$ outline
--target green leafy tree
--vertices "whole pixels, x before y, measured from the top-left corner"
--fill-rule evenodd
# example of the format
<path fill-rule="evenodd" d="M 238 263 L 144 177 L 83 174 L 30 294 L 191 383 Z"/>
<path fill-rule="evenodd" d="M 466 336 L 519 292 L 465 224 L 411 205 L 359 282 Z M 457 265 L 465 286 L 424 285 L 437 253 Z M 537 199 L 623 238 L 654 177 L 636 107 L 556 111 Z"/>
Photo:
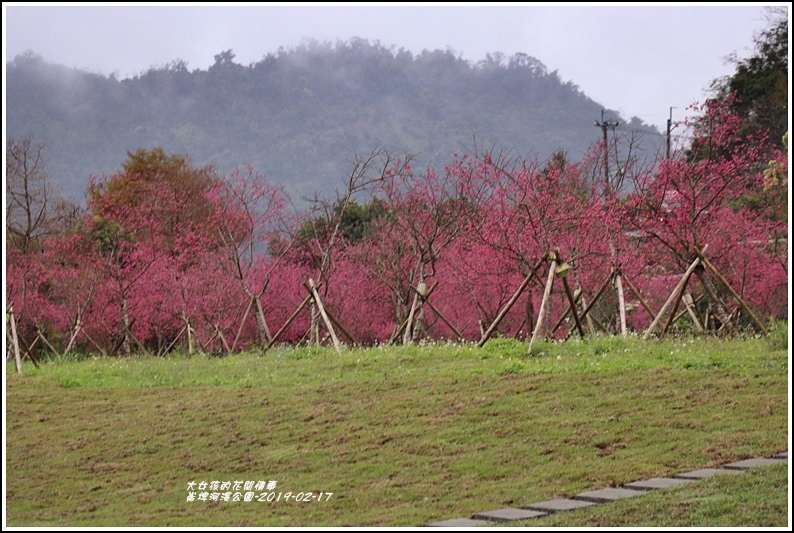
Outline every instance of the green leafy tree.
<path fill-rule="evenodd" d="M 145 205 L 157 222 L 154 230 L 163 238 L 165 243 L 172 245 L 179 236 L 179 231 L 194 230 L 205 227 L 207 234 L 215 233 L 209 227 L 213 209 L 204 193 L 219 183 L 219 178 L 213 166 L 198 167 L 192 164 L 189 157 L 183 154 L 168 154 L 160 147 L 151 150 L 141 149 L 128 153 L 128 159 L 123 163 L 121 172 L 114 174 L 105 180 L 93 182 L 88 189 L 88 205 L 95 216 L 106 217 L 118 209 L 135 208 Z"/>
<path fill-rule="evenodd" d="M 339 230 L 347 243 L 355 244 L 361 241 L 374 231 L 374 222 L 383 217 L 387 212 L 387 207 L 381 199 L 375 197 L 371 202 L 361 203 L 352 199 L 344 209 L 341 202 L 337 202 L 332 206 L 331 220 L 335 220 L 341 215 Z M 297 243 L 307 243 L 311 240 L 317 238 L 327 239 L 334 229 L 326 216 L 317 216 L 304 222 L 298 231 L 296 237 Z"/>
<path fill-rule="evenodd" d="M 732 110 L 745 121 L 740 135 L 745 136 L 761 130 L 767 131 L 773 140 L 777 142 L 782 138 L 787 128 L 789 112 L 788 107 L 788 58 L 789 48 L 788 15 L 786 7 L 768 7 L 768 26 L 754 38 L 755 50 L 752 56 L 739 60 L 735 56 L 730 59 L 736 65 L 736 72 L 731 76 L 717 80 L 711 85 L 716 92 L 718 99 L 724 99 L 736 94 L 737 99 L 732 104 Z"/>

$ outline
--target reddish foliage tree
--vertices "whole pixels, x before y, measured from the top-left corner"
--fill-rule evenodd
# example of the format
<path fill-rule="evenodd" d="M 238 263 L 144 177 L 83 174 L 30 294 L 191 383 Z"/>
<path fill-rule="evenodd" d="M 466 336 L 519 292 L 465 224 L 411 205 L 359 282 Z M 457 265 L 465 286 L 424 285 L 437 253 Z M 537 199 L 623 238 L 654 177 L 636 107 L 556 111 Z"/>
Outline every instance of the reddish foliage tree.
<path fill-rule="evenodd" d="M 219 240 L 212 224 L 214 220 L 213 191 L 218 187 L 218 181 L 211 167 L 197 169 L 183 156 L 169 156 L 159 149 L 131 153 L 121 172 L 102 178 L 92 178 L 88 191 L 88 207 L 91 215 L 82 223 L 81 231 L 94 243 L 94 256 L 104 278 L 109 280 L 110 294 L 105 294 L 119 311 L 119 327 L 124 353 L 130 353 L 132 339 L 142 345 L 144 339 L 157 336 L 154 330 L 162 330 L 163 335 L 170 335 L 176 327 L 173 317 L 180 313 L 163 306 L 173 306 L 174 300 L 163 297 L 174 290 L 167 283 L 195 262 L 194 256 L 200 251 L 217 246 Z"/>
<path fill-rule="evenodd" d="M 351 341 L 368 344 L 394 339 L 402 325 L 404 343 L 419 337 L 480 339 L 509 300 L 516 303 L 496 331 L 509 336 L 534 330 L 552 252 L 571 269 L 567 281 L 590 301 L 594 294 L 605 294 L 595 312 L 600 320 L 615 320 L 616 301 L 608 285 L 618 273 L 638 289 L 652 311 L 661 307 L 687 267 L 708 244 L 707 258 L 743 300 L 764 317 L 785 317 L 787 306 L 787 219 L 782 213 L 786 203 L 788 159 L 783 151 L 771 149 L 763 136 L 739 137 L 740 123 L 727 103 L 708 102 L 700 111 L 687 152 L 680 152 L 651 170 L 620 166 L 620 176 L 602 176 L 604 146 L 597 146 L 580 162 L 570 163 L 560 153 L 545 162 L 490 153 L 457 156 L 442 170 L 414 175 L 406 158 L 377 151 L 357 160 L 344 193 L 331 202 L 317 200 L 303 225 L 291 212 L 284 192 L 248 166 L 225 178 L 218 177 L 210 167 L 194 168 L 184 156 L 169 156 L 160 150 L 135 152 L 117 175 L 92 180 L 88 196 L 89 214 L 68 231 L 29 231 L 24 246 L 11 247 L 6 257 L 7 293 L 27 345 L 43 332 L 56 351 L 78 349 L 130 352 L 134 343 L 142 350 L 165 353 L 181 338 L 204 350 L 223 353 L 272 342 L 267 322 L 284 325 L 307 300 L 306 280 L 317 281 L 324 306 L 343 324 Z M 730 293 L 716 274 L 700 268 L 689 288 L 702 311 L 708 301 L 722 324 L 731 324 Z M 557 284 L 544 325 L 566 324 L 558 335 L 571 334 L 575 322 L 563 320 L 569 306 L 568 293 Z M 302 342 L 308 331 L 319 341 L 316 314 L 303 313 L 282 333 L 282 342 Z M 635 329 L 646 327 L 652 316 L 641 306 L 628 318 Z M 376 200 L 365 210 L 354 197 L 373 188 Z M 512 298 L 534 267 L 535 275 L 520 298 Z M 618 193 L 627 178 L 634 185 L 631 194 Z M 423 286 L 432 293 L 424 302 L 415 289 Z"/>
<path fill-rule="evenodd" d="M 779 222 L 764 219 L 760 211 L 751 209 L 743 200 L 758 193 L 763 188 L 763 170 L 767 162 L 768 147 L 764 136 L 739 140 L 738 132 L 741 125 L 739 118 L 730 112 L 729 102 L 708 102 L 698 110 L 703 113 L 695 125 L 693 140 L 687 157 L 680 156 L 661 162 L 656 173 L 643 175 L 637 180 L 635 193 L 624 203 L 624 220 L 642 234 L 646 240 L 644 252 L 649 264 L 656 264 L 671 273 L 682 273 L 707 244 L 708 257 L 739 291 L 755 301 L 775 301 L 774 295 L 782 289 L 781 281 L 786 277 L 780 262 L 768 252 L 775 244 L 782 229 Z M 721 292 L 699 269 L 696 273 L 707 291 L 717 294 Z M 720 297 L 713 304 L 722 315 L 721 320 L 726 322 L 728 312 Z M 753 296 L 748 291 L 748 280 L 753 280 Z M 779 309 L 765 313 L 779 314 Z"/>
<path fill-rule="evenodd" d="M 471 215 L 472 199 L 468 194 L 470 190 L 464 176 L 457 174 L 450 168 L 446 168 L 442 174 L 429 169 L 418 179 L 409 171 L 390 173 L 383 178 L 379 192 L 386 209 L 386 215 L 375 223 L 376 229 L 359 254 L 362 264 L 378 279 L 388 287 L 397 325 L 407 322 L 404 338 L 404 342 L 414 339 L 422 332 L 422 311 L 414 289 L 439 275 L 438 267 L 441 263 L 444 251 L 460 236 L 465 226 L 465 220 Z M 419 311 L 415 321 L 411 312 L 412 308 Z"/>
<path fill-rule="evenodd" d="M 237 169 L 215 191 L 214 203 L 216 210 L 214 225 L 221 244 L 221 266 L 238 284 L 245 296 L 245 301 L 254 307 L 248 310 L 255 316 L 260 345 L 264 346 L 270 339 L 271 335 L 260 299 L 268 288 L 274 270 L 282 258 L 289 250 L 289 236 L 296 221 L 288 209 L 288 202 L 282 188 L 269 183 L 265 175 L 255 173 L 252 167 L 248 166 L 243 169 Z"/>
<path fill-rule="evenodd" d="M 509 159 L 501 155 L 486 154 L 473 163 L 468 163 L 469 168 L 487 180 L 489 194 L 477 218 L 472 219 L 467 234 L 492 250 L 490 255 L 499 259 L 502 271 L 514 273 L 517 280 L 528 276 L 539 260 L 558 249 L 562 260 L 573 266 L 575 284 L 594 290 L 606 278 L 614 264 L 610 247 L 610 235 L 619 234 L 619 227 L 611 209 L 606 208 L 603 199 L 595 194 L 590 182 L 589 166 L 577 164 L 571 164 L 560 157 L 553 158 L 544 165 L 532 159 Z M 528 329 L 534 328 L 536 305 L 543 290 L 545 275 L 536 271 L 537 276 L 529 285 L 524 304 Z M 557 290 L 557 297 L 562 303 L 556 314 L 561 315 L 568 306 L 565 293 Z M 547 327 L 551 326 L 554 313 L 549 313 Z M 492 257 L 482 256 L 492 263 Z"/>

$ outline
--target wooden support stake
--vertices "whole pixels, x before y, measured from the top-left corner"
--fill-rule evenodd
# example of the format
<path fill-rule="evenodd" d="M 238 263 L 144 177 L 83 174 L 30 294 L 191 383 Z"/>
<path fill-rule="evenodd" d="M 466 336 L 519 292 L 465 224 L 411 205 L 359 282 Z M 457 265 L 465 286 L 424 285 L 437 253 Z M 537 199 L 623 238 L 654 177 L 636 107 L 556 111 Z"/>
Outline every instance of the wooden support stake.
<path fill-rule="evenodd" d="M 238 331 L 232 344 L 231 349 L 232 347 L 232 351 L 236 346 L 238 342 L 245 324 L 247 318 L 251 308 L 253 304 L 253 295 L 249 299 L 248 305 L 239 326 Z"/>
<path fill-rule="evenodd" d="M 210 350 L 207 349 L 208 345 L 213 341 L 216 335 L 214 333 L 207 342 L 203 342 L 200 336 L 194 331 L 194 336 L 196 344 L 198 345 L 199 353 L 210 353 Z"/>
<path fill-rule="evenodd" d="M 335 348 L 338 354 L 341 354 L 341 346 L 335 332 L 332 324 L 325 310 L 315 286 L 313 279 L 310 277 L 306 286 L 310 292 L 321 316 L 330 335 Z"/>
<path fill-rule="evenodd" d="M 352 336 L 341 323 L 340 321 L 336 319 L 329 309 L 325 309 L 326 313 L 333 324 L 349 339 L 351 343 L 355 344 L 355 340 Z"/>
<path fill-rule="evenodd" d="M 121 336 L 116 342 L 116 343 L 112 345 L 110 350 L 109 353 L 110 356 L 115 356 L 116 352 L 120 349 L 122 345 L 124 340 L 124 336 Z"/>
<path fill-rule="evenodd" d="M 424 291 L 425 292 L 421 294 L 425 300 L 430 297 L 430 295 L 434 292 L 438 285 L 438 281 L 434 281 L 432 285 Z M 415 292 L 416 291 L 418 290 L 414 288 Z"/>
<path fill-rule="evenodd" d="M 414 297 L 407 321 L 406 320 L 405 330 L 403 336 L 403 344 L 406 345 L 412 341 L 413 330 L 412 332 L 414 317 L 421 303 L 424 303 L 425 299 L 429 297 L 438 285 L 437 281 L 433 283 L 429 289 L 423 288 L 426 287 L 425 282 L 422 281 L 418 283 L 418 288 L 410 287 L 415 292 Z"/>
<path fill-rule="evenodd" d="M 673 324 L 677 323 L 680 319 L 689 314 L 688 310 L 685 305 L 685 309 L 682 310 L 673 318 L 672 323 Z M 689 294 L 690 293 L 686 293 L 682 299 L 683 302 L 685 302 L 686 298 Z M 702 298 L 700 297 L 694 301 L 698 301 Z"/>
<path fill-rule="evenodd" d="M 407 326 L 407 318 L 397 327 L 388 340 L 386 344 L 390 344 L 394 342 L 400 335 Z M 439 283 L 436 282 L 430 287 L 426 293 L 425 298 L 429 297 L 435 289 Z"/>
<path fill-rule="evenodd" d="M 661 333 L 662 338 L 666 334 L 669 328 L 674 321 L 675 317 L 677 311 L 684 294 L 684 290 L 688 282 L 689 278 L 691 278 L 691 272 L 686 280 L 682 282 L 681 288 L 678 292 L 671 310 L 667 321 Z"/>
<path fill-rule="evenodd" d="M 41 337 L 37 334 L 36 338 L 34 340 L 30 345 L 25 347 L 24 353 L 22 356 L 22 361 L 26 356 L 31 360 L 36 368 L 39 368 L 38 361 L 33 353 L 33 349 L 35 345 Z M 24 340 L 20 338 L 19 340 L 24 344 Z"/>
<path fill-rule="evenodd" d="M 722 326 L 716 330 L 718 331 L 726 327 L 732 334 L 736 334 L 736 330 L 733 325 L 731 320 L 729 311 L 726 306 L 715 292 L 711 280 L 706 277 L 705 269 L 696 272 L 701 282 L 701 284 L 706 294 L 713 312 L 715 318 L 721 322 Z"/>
<path fill-rule="evenodd" d="M 18 335 L 15 318 L 12 305 L 10 305 L 6 316 L 11 332 L 12 345 L 14 349 L 15 363 L 16 371 L 20 374 L 22 373 L 20 352 L 19 348 Z"/>
<path fill-rule="evenodd" d="M 562 277 L 563 284 L 569 303 L 569 312 L 573 314 L 576 326 L 579 333 L 582 338 L 584 338 L 585 334 L 579 317 L 576 308 L 576 299 L 574 295 L 571 291 L 570 287 L 567 281 L 567 277 Z"/>
<path fill-rule="evenodd" d="M 514 304 L 526 288 L 530 281 L 536 274 L 536 270 L 541 265 L 543 260 L 541 259 L 531 270 L 529 274 L 524 279 L 519 287 L 497 316 L 491 325 L 490 325 L 477 344 L 478 347 L 482 347 L 487 341 Z"/>
<path fill-rule="evenodd" d="M 74 342 L 75 342 L 76 338 L 82 327 L 79 310 L 75 325 L 73 333 L 65 349 L 63 354 L 64 356 L 70 353 L 72 347 Z"/>
<path fill-rule="evenodd" d="M 267 324 L 261 302 L 258 296 L 253 296 L 254 300 L 256 304 L 258 316 L 266 338 L 266 340 L 269 344 L 272 338 L 269 328 Z"/>
<path fill-rule="evenodd" d="M 705 248 L 701 253 L 701 258 L 706 267 L 712 272 L 734 298 L 742 309 L 749 317 L 760 331 L 764 334 L 767 334 L 768 332 L 764 325 L 756 316 L 749 307 L 716 268 L 703 254 L 705 253 Z"/>
<path fill-rule="evenodd" d="M 264 351 L 268 350 L 280 337 L 283 333 L 291 324 L 304 308 L 311 302 L 313 298 L 311 294 L 303 300 L 303 301 L 287 320 L 283 326 L 279 329 L 268 344 L 264 349 Z"/>
<path fill-rule="evenodd" d="M 37 368 L 39 367 L 39 363 L 36 359 L 36 357 L 33 353 L 33 348 L 39 340 L 39 335 L 36 335 L 36 338 L 29 344 L 26 343 L 24 338 L 20 337 L 18 339 L 20 347 L 21 360 L 24 361 L 26 357 L 32 361 L 34 366 Z"/>
<path fill-rule="evenodd" d="M 167 354 L 169 350 L 173 347 L 180 338 L 182 335 L 184 331 L 185 333 L 186 326 L 183 326 L 175 337 L 167 346 L 163 352 L 163 354 Z"/>
<path fill-rule="evenodd" d="M 230 352 L 230 348 L 222 332 L 218 326 L 218 324 L 215 324 L 215 330 L 217 335 L 220 339 L 223 347 L 225 349 L 227 356 Z"/>
<path fill-rule="evenodd" d="M 547 306 L 553 283 L 556 266 L 556 256 L 550 254 L 551 259 L 549 272 L 546 283 L 537 321 L 526 353 L 531 354 L 531 349 L 541 329 L 545 311 Z"/>
<path fill-rule="evenodd" d="M 561 317 L 558 320 L 553 327 L 551 333 L 555 333 L 565 320 L 571 312 L 571 307 L 570 302 L 568 307 Z M 579 302 L 582 298 L 582 293 L 581 289 L 576 289 L 573 294 L 574 305 Z"/>
<path fill-rule="evenodd" d="M 422 298 L 424 303 L 426 303 L 442 320 L 457 336 L 460 340 L 464 340 L 463 336 L 455 326 L 453 326 L 447 318 L 428 300 L 426 298 Z"/>
<path fill-rule="evenodd" d="M 447 319 L 429 300 L 429 296 L 438 284 L 437 280 L 430 288 L 430 289 L 422 293 L 419 289 L 412 287 L 412 289 L 419 297 L 422 303 L 426 303 L 447 326 L 457 335 L 459 339 L 464 340 L 463 335 Z"/>
<path fill-rule="evenodd" d="M 59 353 L 48 340 L 44 335 L 43 332 L 38 324 L 37 323 L 36 328 L 38 336 L 42 339 L 43 343 L 52 351 L 55 356 L 59 355 Z"/>
<path fill-rule="evenodd" d="M 12 354 L 12 350 L 13 340 L 11 336 L 10 329 L 9 327 L 5 328 L 6 344 L 6 360 L 9 361 Z M 7 315 L 6 319 L 8 324 L 9 319 Z"/>
<path fill-rule="evenodd" d="M 602 324 L 595 316 L 591 316 L 592 319 L 596 326 L 604 333 L 609 333 L 609 329 Z"/>
<path fill-rule="evenodd" d="M 592 301 L 589 305 L 585 305 L 584 294 L 580 294 L 582 303 L 585 307 L 580 318 L 584 317 L 587 321 L 587 327 L 592 335 L 595 331 L 596 327 L 605 333 L 609 333 L 609 330 L 595 317 L 590 313 L 598 302 L 615 276 L 615 272 L 614 270 L 607 275 L 607 279 L 599 289 Z M 555 332 L 562 323 L 562 319 L 560 319 L 554 329 Z"/>
<path fill-rule="evenodd" d="M 629 278 L 625 277 L 624 278 L 629 288 L 640 303 L 648 313 L 653 321 L 656 317 L 656 315 L 641 295 L 639 291 L 631 282 Z"/>
<path fill-rule="evenodd" d="M 696 308 L 695 306 L 695 302 L 690 292 L 684 295 L 683 300 L 687 312 L 690 316 L 698 332 L 704 332 L 704 328 L 702 324 Z"/>
<path fill-rule="evenodd" d="M 624 338 L 627 337 L 626 314 L 626 310 L 624 294 L 622 282 L 619 271 L 615 278 L 618 298 L 620 321 L 620 326 L 621 334 Z"/>
<path fill-rule="evenodd" d="M 674 300 L 678 299 L 691 275 L 693 273 L 700 262 L 700 258 L 698 256 L 692 263 L 679 281 L 672 293 L 646 331 L 643 338 L 644 340 L 648 340 L 661 319 Z"/>
<path fill-rule="evenodd" d="M 98 349 L 103 356 L 107 357 L 109 355 L 105 351 L 87 332 L 81 325 L 79 331 L 85 337 Z M 122 336 L 115 348 L 113 353 L 119 349 L 123 343 L 124 337 Z M 131 325 L 135 323 L 135 319 L 132 320 Z"/>
<path fill-rule="evenodd" d="M 591 323 L 587 327 L 592 328 L 593 334 L 597 328 L 601 332 L 609 334 L 610 332 L 608 328 L 602 324 L 602 322 L 595 317 L 592 313 L 588 313 L 587 318 Z M 570 330 L 566 336 L 566 341 L 573 334 L 573 330 Z"/>
<path fill-rule="evenodd" d="M 726 327 L 726 324 L 732 323 L 732 322 L 738 315 L 741 309 L 741 307 L 737 306 L 737 308 L 732 311 L 728 314 L 728 319 L 727 323 L 722 325 L 718 330 L 718 332 L 722 330 L 722 329 Z"/>
<path fill-rule="evenodd" d="M 149 352 L 137 337 L 132 333 L 131 328 L 131 324 L 129 327 L 125 324 L 123 324 L 125 329 L 130 336 L 141 350 L 142 350 L 145 355 L 149 355 Z"/>
<path fill-rule="evenodd" d="M 608 277 L 606 281 L 602 285 L 589 305 L 586 306 L 582 314 L 582 317 L 589 317 L 589 313 L 598 301 L 602 296 L 616 274 L 617 273 L 613 270 Z M 604 327 L 599 323 L 599 327 L 604 331 Z M 584 296 L 582 296 L 582 300 L 584 304 Z M 590 317 L 594 320 L 596 318 Z"/>
<path fill-rule="evenodd" d="M 193 337 L 194 337 L 193 333 L 193 329 L 188 319 L 186 319 L 186 328 L 188 344 L 188 354 L 189 356 L 193 354 L 194 350 Z"/>
<path fill-rule="evenodd" d="M 419 299 L 418 293 L 415 293 L 406 323 L 405 330 L 403 334 L 403 346 L 408 345 L 411 340 L 413 321 L 414 316 L 418 305 Z"/>
<path fill-rule="evenodd" d="M 388 341 L 387 344 L 390 344 L 397 340 L 398 337 L 400 336 L 407 324 L 407 319 L 406 319 L 397 327 L 395 329 Z"/>
<path fill-rule="evenodd" d="M 12 353 L 13 341 L 10 330 L 10 327 L 5 328 L 6 344 L 6 361 L 10 360 Z M 8 325 L 9 320 L 8 315 L 6 319 Z"/>
<path fill-rule="evenodd" d="M 207 341 L 203 344 L 200 342 L 202 349 L 205 353 L 212 353 L 212 350 L 208 350 L 207 347 L 209 347 L 214 340 L 218 337 L 218 331 L 216 328 L 215 330 Z"/>

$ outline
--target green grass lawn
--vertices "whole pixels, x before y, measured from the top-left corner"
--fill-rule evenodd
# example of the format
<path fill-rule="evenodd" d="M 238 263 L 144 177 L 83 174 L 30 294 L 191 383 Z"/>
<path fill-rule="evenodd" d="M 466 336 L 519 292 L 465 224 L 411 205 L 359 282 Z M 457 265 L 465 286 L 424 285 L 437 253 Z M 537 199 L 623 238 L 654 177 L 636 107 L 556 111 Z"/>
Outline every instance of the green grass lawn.
<path fill-rule="evenodd" d="M 274 527 L 349 526 L 415 526 L 579 493 L 780 452 L 788 448 L 788 349 L 763 337 L 732 340 L 686 338 L 644 342 L 638 338 L 595 337 L 582 341 L 536 343 L 528 357 L 525 343 L 497 338 L 482 348 L 454 344 L 346 349 L 341 356 L 326 348 L 286 348 L 221 358 L 195 357 L 53 360 L 36 369 L 27 362 L 20 376 L 6 365 L 6 518 L 8 526 L 251 526 Z M 276 481 L 274 489 L 252 490 L 255 501 L 188 501 L 188 482 Z M 742 525 L 787 525 L 786 507 L 771 506 L 742 521 Z M 693 524 L 724 527 L 731 520 L 693 508 Z M 627 525 L 665 525 L 640 512 L 629 515 Z M 546 519 L 561 527 L 578 515 L 569 513 Z M 295 501 L 295 495 L 324 493 L 321 500 Z M 281 501 L 256 501 L 272 492 L 281 495 Z M 776 486 L 788 481 L 778 472 Z"/>

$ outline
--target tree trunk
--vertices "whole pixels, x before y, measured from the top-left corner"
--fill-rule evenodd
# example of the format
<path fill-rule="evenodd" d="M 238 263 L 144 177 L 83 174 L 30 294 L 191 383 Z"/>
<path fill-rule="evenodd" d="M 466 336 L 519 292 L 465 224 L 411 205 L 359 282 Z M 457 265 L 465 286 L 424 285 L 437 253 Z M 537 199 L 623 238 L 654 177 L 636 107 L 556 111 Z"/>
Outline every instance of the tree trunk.
<path fill-rule="evenodd" d="M 618 303 L 620 323 L 620 330 L 621 334 L 624 338 L 627 337 L 626 310 L 624 294 L 621 276 L 619 273 L 616 277 L 616 286 L 618 298 Z"/>
<path fill-rule="evenodd" d="M 131 355 L 131 345 L 129 333 L 130 329 L 130 324 L 128 304 L 128 297 L 124 291 L 122 294 L 121 308 L 123 327 L 123 345 L 122 345 L 125 355 Z"/>
<path fill-rule="evenodd" d="M 532 289 L 528 289 L 528 297 L 525 309 L 526 313 L 526 320 L 527 334 L 528 336 L 532 330 L 533 332 L 535 325 L 535 314 L 533 298 L 533 293 Z"/>

